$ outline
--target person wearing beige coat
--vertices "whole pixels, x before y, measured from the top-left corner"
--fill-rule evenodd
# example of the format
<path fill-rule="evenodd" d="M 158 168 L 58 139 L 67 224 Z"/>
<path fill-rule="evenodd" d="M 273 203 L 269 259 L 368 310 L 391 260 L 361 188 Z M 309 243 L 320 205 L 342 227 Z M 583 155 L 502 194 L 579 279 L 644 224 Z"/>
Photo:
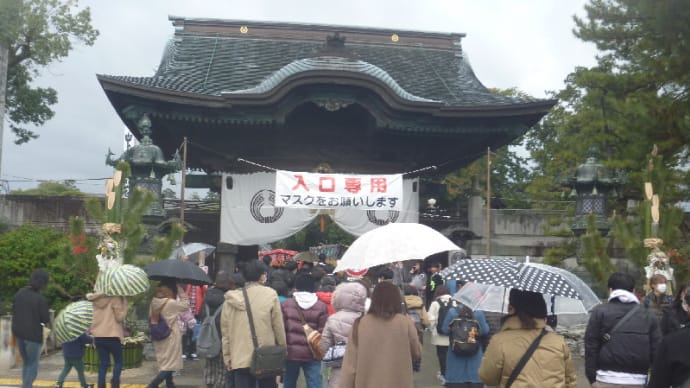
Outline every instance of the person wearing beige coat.
<path fill-rule="evenodd" d="M 373 292 L 371 306 L 367 314 L 355 321 L 347 344 L 340 375 L 340 388 L 377 388 L 382 387 L 413 388 L 413 361 L 421 359 L 421 346 L 413 319 L 408 316 L 402 314 L 402 299 L 398 288 L 390 282 L 382 282 L 377 284 Z"/>
<path fill-rule="evenodd" d="M 111 381 L 111 388 L 119 388 L 120 384 L 120 378 L 123 362 L 122 341 L 124 337 L 124 321 L 126 317 L 128 308 L 126 298 L 121 296 L 109 296 L 102 293 L 89 293 L 86 298 L 93 303 L 93 322 L 90 331 L 94 339 L 95 346 L 99 359 L 98 384 L 98 388 L 106 388 L 106 376 L 110 363 L 111 355 L 113 360 L 113 371 Z"/>
<path fill-rule="evenodd" d="M 167 388 L 174 388 L 173 373 L 183 368 L 182 355 L 182 333 L 177 322 L 180 313 L 189 309 L 189 302 L 184 290 L 180 285 L 176 286 L 177 292 L 176 294 L 170 285 L 160 285 L 156 290 L 154 297 L 151 302 L 149 316 L 151 317 L 160 312 L 160 317 L 165 320 L 171 332 L 167 338 L 157 341 L 152 341 L 154 346 L 159 373 L 148 385 L 147 388 L 151 388 L 158 387 L 164 380 Z"/>
<path fill-rule="evenodd" d="M 237 289 L 225 292 L 225 300 L 221 314 L 222 351 L 226 369 L 231 370 L 235 388 L 253 388 L 258 384 L 259 388 L 277 387 L 275 378 L 270 378 L 255 380 L 249 373 L 254 347 L 249 323 L 249 319 L 242 289 Z M 258 346 L 269 345 L 277 345 L 286 346 L 286 336 L 281 309 L 277 293 L 271 288 L 264 286 L 267 272 L 266 266 L 260 260 L 254 260 L 247 262 L 242 271 L 246 282 L 245 287 L 247 294 L 255 328 Z"/>
<path fill-rule="evenodd" d="M 509 315 L 503 324 L 500 331 L 492 337 L 484 355 L 479 371 L 479 377 L 485 385 L 505 387 L 513 371 L 532 343 L 540 334 L 545 329 L 546 307 L 542 294 L 512 289 L 509 298 Z M 577 388 L 576 373 L 573 363 L 570 350 L 563 337 L 554 333 L 549 332 L 543 336 L 539 345 L 513 383 L 512 388 L 542 387 L 557 388 Z"/>

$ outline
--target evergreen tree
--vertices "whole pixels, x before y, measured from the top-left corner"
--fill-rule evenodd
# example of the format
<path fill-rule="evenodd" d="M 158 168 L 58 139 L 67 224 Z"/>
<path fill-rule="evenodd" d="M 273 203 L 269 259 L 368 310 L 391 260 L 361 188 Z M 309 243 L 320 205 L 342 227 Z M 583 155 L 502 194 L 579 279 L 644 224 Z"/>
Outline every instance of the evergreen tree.
<path fill-rule="evenodd" d="M 9 125 L 16 137 L 15 144 L 22 144 L 38 137 L 35 132 L 24 127 L 26 123 L 41 126 L 55 114 L 50 107 L 58 102 L 57 93 L 53 88 L 35 87 L 31 85 L 35 77 L 40 75 L 40 69 L 67 56 L 72 49 L 74 42 L 79 41 L 91 47 L 99 33 L 91 25 L 91 17 L 89 7 L 78 11 L 78 0 L 1 0 L 0 5 L 0 45 L 8 48 L 8 61 L 6 103 Z"/>

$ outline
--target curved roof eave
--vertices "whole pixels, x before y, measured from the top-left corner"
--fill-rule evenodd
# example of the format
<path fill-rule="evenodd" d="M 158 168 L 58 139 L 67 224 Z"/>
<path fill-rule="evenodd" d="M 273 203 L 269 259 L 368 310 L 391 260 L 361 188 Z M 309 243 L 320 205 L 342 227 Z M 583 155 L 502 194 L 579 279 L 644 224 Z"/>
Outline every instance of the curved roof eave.
<path fill-rule="evenodd" d="M 440 101 L 417 96 L 407 91 L 396 82 L 386 71 L 375 65 L 359 60 L 349 60 L 343 57 L 329 56 L 307 58 L 294 61 L 286 65 L 272 74 L 257 85 L 248 89 L 221 92 L 222 96 L 238 95 L 265 94 L 278 87 L 289 78 L 298 74 L 306 74 L 319 71 L 341 73 L 349 73 L 371 77 L 387 86 L 390 90 L 401 99 L 413 102 L 442 103 Z"/>
<path fill-rule="evenodd" d="M 539 114 L 543 117 L 558 100 L 540 100 L 514 104 L 455 106 L 431 100 L 424 101 L 404 99 L 385 82 L 378 78 L 360 73 L 335 70 L 309 70 L 295 73 L 281 78 L 281 82 L 276 84 L 260 93 L 250 93 L 249 89 L 233 93 L 224 93 L 219 96 L 179 91 L 142 85 L 119 77 L 104 75 L 96 75 L 105 92 L 112 92 L 155 101 L 194 106 L 201 108 L 230 108 L 249 105 L 264 106 L 276 103 L 294 89 L 302 85 L 337 84 L 367 88 L 378 95 L 393 108 L 403 111 L 422 113 L 441 118 L 467 117 L 473 118 L 523 116 Z"/>

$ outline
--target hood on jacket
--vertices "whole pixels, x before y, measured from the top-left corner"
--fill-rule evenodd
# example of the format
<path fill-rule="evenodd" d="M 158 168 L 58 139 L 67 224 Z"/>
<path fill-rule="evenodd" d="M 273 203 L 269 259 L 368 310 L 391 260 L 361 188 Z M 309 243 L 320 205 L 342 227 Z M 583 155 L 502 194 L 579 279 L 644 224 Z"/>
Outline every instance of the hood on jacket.
<path fill-rule="evenodd" d="M 298 305 L 303 309 L 310 309 L 319 300 L 316 294 L 311 292 L 297 291 L 293 292 L 293 296 Z"/>
<path fill-rule="evenodd" d="M 106 307 L 110 302 L 110 297 L 103 293 L 88 293 L 86 296 L 87 300 L 92 301 L 95 308 L 102 309 Z"/>
<path fill-rule="evenodd" d="M 235 290 L 227 291 L 224 296 L 226 302 L 234 308 L 238 310 L 242 311 L 246 310 L 246 307 L 243 294 L 242 289 L 237 289 Z"/>
<path fill-rule="evenodd" d="M 365 311 L 365 302 L 367 298 L 367 291 L 361 283 L 355 282 L 346 282 L 337 286 L 332 297 L 332 305 L 336 311 L 344 310 L 347 311 L 351 311 L 361 313 Z"/>
<path fill-rule="evenodd" d="M 510 330 L 519 330 L 523 329 L 522 324 L 519 318 L 515 315 L 507 316 L 501 327 L 501 331 Z M 533 318 L 536 324 L 536 329 L 543 329 L 546 325 L 544 319 Z"/>
<path fill-rule="evenodd" d="M 424 303 L 421 297 L 417 295 L 405 295 L 404 300 L 407 307 L 409 309 L 421 308 L 424 304 Z"/>
<path fill-rule="evenodd" d="M 163 298 L 154 297 L 151 301 L 151 310 L 156 310 L 156 311 L 160 310 L 163 305 L 169 298 Z"/>

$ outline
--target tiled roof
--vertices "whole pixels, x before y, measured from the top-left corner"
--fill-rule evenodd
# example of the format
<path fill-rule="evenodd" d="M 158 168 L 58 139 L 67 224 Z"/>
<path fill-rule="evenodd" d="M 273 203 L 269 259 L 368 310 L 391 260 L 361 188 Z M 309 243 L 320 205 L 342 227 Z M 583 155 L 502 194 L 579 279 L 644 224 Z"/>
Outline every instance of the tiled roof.
<path fill-rule="evenodd" d="M 455 43 L 446 48 L 421 43 L 404 45 L 386 44 L 359 39 L 347 40 L 341 49 L 325 49 L 329 26 L 316 26 L 323 39 L 279 38 L 248 34 L 223 35 L 217 32 L 186 32 L 180 29 L 166 47 L 158 72 L 150 77 L 104 76 L 119 81 L 149 88 L 211 96 L 225 96 L 268 92 L 288 77 L 300 72 L 315 71 L 350 73 L 361 75 L 383 83 L 400 98 L 412 102 L 434 102 L 453 107 L 499 106 L 534 102 L 526 99 L 501 96 L 489 92 L 476 77 L 469 64 L 462 55 L 458 35 L 446 34 L 446 41 L 454 37 Z M 343 29 L 333 26 L 331 34 Z M 204 25 L 203 21 L 197 21 L 197 25 Z M 309 29 L 312 25 L 299 26 Z"/>

